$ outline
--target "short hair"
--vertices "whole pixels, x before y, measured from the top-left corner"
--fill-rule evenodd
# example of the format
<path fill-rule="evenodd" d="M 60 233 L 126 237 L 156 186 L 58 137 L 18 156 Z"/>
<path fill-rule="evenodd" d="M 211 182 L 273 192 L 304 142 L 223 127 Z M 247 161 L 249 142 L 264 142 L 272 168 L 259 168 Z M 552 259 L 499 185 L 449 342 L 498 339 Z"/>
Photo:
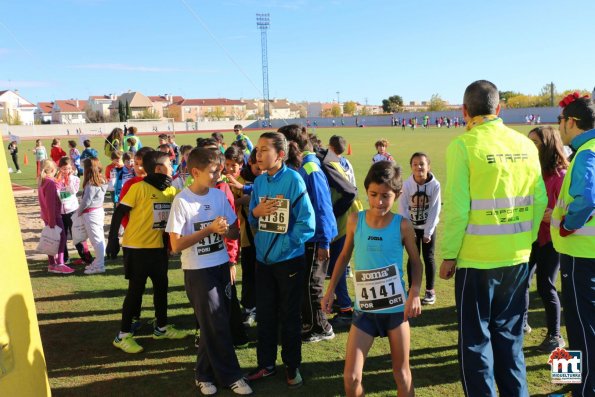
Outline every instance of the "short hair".
<path fill-rule="evenodd" d="M 169 160 L 169 154 L 164 152 L 156 151 L 150 151 L 143 156 L 143 168 L 147 174 L 155 174 L 156 167 L 163 164 L 168 158 Z"/>
<path fill-rule="evenodd" d="M 391 161 L 380 161 L 373 164 L 369 170 L 364 182 L 365 189 L 368 190 L 368 188 L 371 183 L 382 184 L 386 184 L 398 196 L 402 190 L 403 182 L 401 176 L 401 169 L 397 164 Z"/>
<path fill-rule="evenodd" d="M 347 144 L 347 143 L 344 137 L 336 135 L 333 135 L 329 140 L 329 145 L 333 150 L 335 153 L 339 155 L 345 152 Z"/>
<path fill-rule="evenodd" d="M 188 170 L 190 173 L 192 169 L 195 168 L 201 171 L 209 166 L 214 165 L 219 165 L 220 163 L 219 156 L 220 152 L 212 150 L 207 148 L 201 147 L 197 147 L 192 150 L 189 155 L 187 165 Z"/>
<path fill-rule="evenodd" d="M 127 138 L 127 142 L 132 146 L 135 146 L 137 142 L 136 138 L 132 137 L 128 137 L 130 138 Z"/>
<path fill-rule="evenodd" d="M 241 124 L 235 124 L 233 128 L 235 129 L 233 130 L 239 130 L 240 132 L 243 128 Z"/>
<path fill-rule="evenodd" d="M 89 148 L 91 145 L 91 144 L 90 140 L 87 139 L 83 141 L 83 144 L 85 148 Z"/>
<path fill-rule="evenodd" d="M 218 132 L 213 132 L 210 136 L 218 142 L 223 143 L 224 141 L 224 137 L 222 133 Z"/>
<path fill-rule="evenodd" d="M 138 149 L 134 156 L 136 158 L 134 159 L 139 159 L 142 161 L 145 154 L 146 154 L 155 150 L 154 149 L 150 147 L 146 146 L 141 147 L 143 148 Z"/>
<path fill-rule="evenodd" d="M 135 135 L 137 132 L 137 128 L 133 126 L 129 126 L 131 127 L 128 127 L 128 130 L 129 134 Z"/>
<path fill-rule="evenodd" d="M 76 141 L 72 140 L 69 140 L 68 143 L 71 148 L 76 148 L 77 144 Z"/>
<path fill-rule="evenodd" d="M 235 146 L 239 148 L 243 151 L 247 149 L 247 144 L 245 140 L 234 140 L 232 144 L 229 146 Z"/>
<path fill-rule="evenodd" d="M 595 128 L 595 105 L 591 98 L 585 97 L 579 97 L 562 109 L 562 115 L 569 117 L 573 117 L 578 128 L 585 131 Z"/>
<path fill-rule="evenodd" d="M 190 145 L 181 145 L 179 150 L 181 155 L 183 155 L 188 152 L 192 150 L 194 148 Z"/>
<path fill-rule="evenodd" d="M 239 164 L 243 164 L 244 162 L 244 154 L 242 150 L 238 147 L 233 145 L 226 149 L 225 154 L 225 159 L 227 160 L 231 160 Z"/>
<path fill-rule="evenodd" d="M 196 139 L 197 147 L 199 147 L 203 148 L 209 146 L 213 146 L 218 147 L 218 142 L 214 139 L 209 137 L 207 138 L 198 138 Z"/>
<path fill-rule="evenodd" d="M 123 161 L 129 161 L 134 158 L 133 157 L 132 153 L 127 151 L 128 152 L 124 152 L 122 157 Z"/>
<path fill-rule="evenodd" d="M 383 146 L 388 147 L 389 143 L 387 139 L 382 138 L 375 142 L 375 147 Z"/>
<path fill-rule="evenodd" d="M 430 158 L 429 157 L 426 153 L 422 152 L 416 152 L 412 154 L 410 158 L 409 164 L 412 165 L 412 162 L 414 158 L 419 157 L 424 157 L 427 159 L 427 163 L 430 164 L 431 164 Z"/>
<path fill-rule="evenodd" d="M 123 154 L 122 151 L 116 150 L 114 151 L 112 151 L 110 156 L 111 160 L 121 159 Z"/>
<path fill-rule="evenodd" d="M 467 112 L 470 117 L 473 117 L 482 115 L 495 114 L 497 110 L 500 101 L 498 88 L 492 83 L 486 80 L 479 80 L 470 84 L 465 90 L 463 102 Z"/>
<path fill-rule="evenodd" d="M 168 138 L 166 134 L 160 134 L 159 136 L 158 134 L 158 139 L 161 140 L 167 140 L 167 138 Z"/>
<path fill-rule="evenodd" d="M 70 165 L 73 166 L 73 163 L 71 158 L 67 156 L 61 157 L 58 163 L 58 168 L 60 168 L 66 165 Z"/>

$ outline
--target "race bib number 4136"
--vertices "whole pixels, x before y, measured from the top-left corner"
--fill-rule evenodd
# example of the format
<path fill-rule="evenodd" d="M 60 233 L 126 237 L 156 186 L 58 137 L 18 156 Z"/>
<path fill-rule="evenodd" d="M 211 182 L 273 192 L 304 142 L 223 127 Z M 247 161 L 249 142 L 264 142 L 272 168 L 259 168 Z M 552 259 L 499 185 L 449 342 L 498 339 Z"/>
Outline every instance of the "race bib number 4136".
<path fill-rule="evenodd" d="M 288 199 L 280 198 L 275 199 L 268 199 L 277 201 L 277 207 L 276 211 L 268 215 L 259 218 L 258 230 L 267 232 L 284 234 L 287 233 L 289 222 L 289 211 L 290 203 Z M 259 202 L 262 202 L 267 198 L 261 197 Z"/>
<path fill-rule="evenodd" d="M 405 301 L 405 293 L 401 281 L 401 277 L 395 264 L 371 270 L 359 270 L 355 272 L 355 291 L 360 311 L 375 311 L 398 307 L 403 305 Z"/>

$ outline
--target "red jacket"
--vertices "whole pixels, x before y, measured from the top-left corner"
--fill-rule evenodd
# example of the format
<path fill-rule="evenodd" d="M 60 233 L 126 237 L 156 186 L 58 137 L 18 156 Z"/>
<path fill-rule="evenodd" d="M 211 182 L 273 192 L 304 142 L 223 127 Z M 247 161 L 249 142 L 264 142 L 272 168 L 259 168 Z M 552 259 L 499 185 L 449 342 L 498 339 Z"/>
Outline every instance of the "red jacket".
<path fill-rule="evenodd" d="M 237 263 L 238 255 L 238 240 L 233 240 L 225 238 L 224 240 L 230 259 L 230 263 Z M 224 181 L 220 181 L 216 183 L 215 188 L 216 188 L 224 192 L 231 206 L 233 211 L 235 212 L 234 196 L 228 184 Z"/>
<path fill-rule="evenodd" d="M 61 158 L 66 156 L 67 155 L 66 153 L 61 147 L 57 146 L 52 146 L 50 154 L 50 156 L 55 163 L 57 164 Z"/>

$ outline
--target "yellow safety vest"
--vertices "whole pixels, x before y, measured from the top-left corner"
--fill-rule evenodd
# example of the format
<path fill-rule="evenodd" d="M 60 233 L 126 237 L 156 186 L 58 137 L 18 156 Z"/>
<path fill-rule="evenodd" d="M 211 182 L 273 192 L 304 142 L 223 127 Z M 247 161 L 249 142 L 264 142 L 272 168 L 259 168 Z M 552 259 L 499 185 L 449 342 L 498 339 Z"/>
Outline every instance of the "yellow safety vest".
<path fill-rule="evenodd" d="M 576 257 L 587 258 L 595 258 L 595 216 L 581 228 L 577 230 L 572 234 L 565 237 L 559 235 L 560 222 L 567 213 L 568 207 L 574 200 L 569 191 L 572 180 L 572 171 L 575 163 L 573 159 L 570 165 L 563 182 L 557 202 L 552 214 L 552 218 L 550 226 L 551 235 L 554 247 L 557 252 Z M 575 158 L 581 151 L 586 150 L 595 151 L 595 138 L 583 144 L 576 153 Z"/>
<path fill-rule="evenodd" d="M 488 269 L 514 265 L 528 261 L 532 243 L 536 239 L 538 230 L 547 202 L 547 197 L 541 173 L 537 149 L 529 139 L 504 125 L 499 118 L 479 125 L 455 139 L 447 149 L 447 186 L 444 193 L 445 203 L 443 214 L 445 223 L 443 253 L 445 259 L 457 259 L 457 267 Z"/>

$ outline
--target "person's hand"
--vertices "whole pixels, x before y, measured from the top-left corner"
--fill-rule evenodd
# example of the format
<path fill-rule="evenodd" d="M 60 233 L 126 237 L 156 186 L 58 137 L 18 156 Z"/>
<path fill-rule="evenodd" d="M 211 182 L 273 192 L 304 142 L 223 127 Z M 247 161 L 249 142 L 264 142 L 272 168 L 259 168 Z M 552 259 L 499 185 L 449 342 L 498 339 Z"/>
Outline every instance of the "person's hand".
<path fill-rule="evenodd" d="M 544 213 L 544 215 L 542 221 L 542 222 L 550 224 L 549 223 L 551 222 L 551 218 L 553 211 L 553 209 L 549 208 L 547 208 Z"/>
<path fill-rule="evenodd" d="M 227 174 L 228 184 L 232 187 L 236 188 L 237 189 L 243 189 L 244 185 L 239 182 L 238 182 L 236 178 L 229 174 Z"/>
<path fill-rule="evenodd" d="M 447 280 L 453 277 L 455 273 L 456 267 L 456 260 L 444 260 L 441 265 L 440 270 L 440 277 L 443 279 Z"/>
<path fill-rule="evenodd" d="M 422 240 L 424 244 L 425 243 L 426 244 L 431 242 L 431 236 L 424 236 Z"/>
<path fill-rule="evenodd" d="M 419 292 L 415 293 L 411 288 L 410 292 L 405 305 L 404 314 L 404 321 L 408 321 L 409 318 L 413 318 L 419 316 L 421 313 L 421 301 L 419 296 Z"/>
<path fill-rule="evenodd" d="M 327 292 L 324 296 L 321 301 L 321 307 L 322 311 L 328 314 L 332 314 L 332 308 L 334 301 L 335 297 L 334 296 L 334 291 L 327 290 Z"/>
<path fill-rule="evenodd" d="M 209 233 L 214 234 L 218 234 L 222 236 L 223 236 L 227 233 L 228 229 L 228 224 L 226 218 L 219 216 L 208 226 Z"/>
<path fill-rule="evenodd" d="M 266 199 L 261 202 L 254 208 L 252 212 L 254 217 L 259 218 L 273 213 L 277 210 L 278 206 L 278 201 L 274 199 Z"/>
<path fill-rule="evenodd" d="M 323 263 L 327 261 L 329 258 L 330 254 L 330 250 L 327 248 L 318 248 L 317 251 L 317 259 L 319 263 Z"/>
<path fill-rule="evenodd" d="M 234 263 L 230 263 L 230 279 L 231 285 L 234 285 L 236 280 L 236 272 L 237 274 L 236 264 Z"/>
<path fill-rule="evenodd" d="M 116 237 L 117 238 L 108 239 L 108 243 L 106 249 L 106 256 L 110 259 L 116 259 L 120 249 L 119 239 Z"/>

